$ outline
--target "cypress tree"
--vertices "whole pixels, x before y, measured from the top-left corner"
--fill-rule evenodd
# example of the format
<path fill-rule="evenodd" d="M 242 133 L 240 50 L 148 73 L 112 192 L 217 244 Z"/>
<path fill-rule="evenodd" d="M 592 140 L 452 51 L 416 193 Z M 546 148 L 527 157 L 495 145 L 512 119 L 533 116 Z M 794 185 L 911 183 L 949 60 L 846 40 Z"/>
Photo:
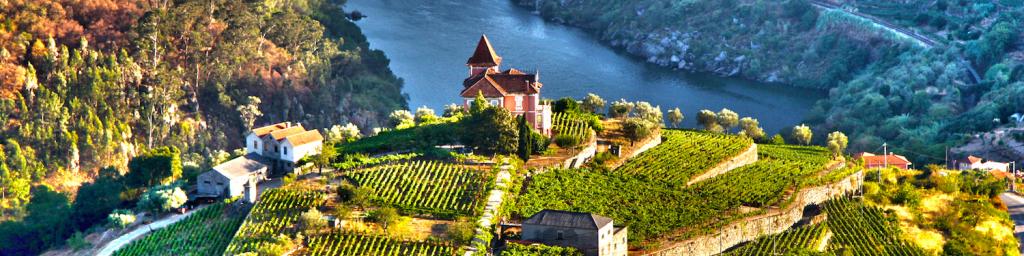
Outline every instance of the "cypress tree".
<path fill-rule="evenodd" d="M 524 115 L 520 115 L 518 118 L 519 137 L 517 154 L 524 162 L 529 160 L 530 155 L 532 154 L 531 144 L 532 131 Z"/>

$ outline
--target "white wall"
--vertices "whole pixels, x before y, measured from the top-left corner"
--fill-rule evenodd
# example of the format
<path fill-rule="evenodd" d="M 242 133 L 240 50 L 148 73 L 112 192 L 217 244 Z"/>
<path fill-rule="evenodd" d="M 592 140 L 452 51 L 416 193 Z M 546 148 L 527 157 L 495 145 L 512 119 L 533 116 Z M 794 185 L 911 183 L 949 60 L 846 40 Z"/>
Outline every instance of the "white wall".
<path fill-rule="evenodd" d="M 264 146 L 262 141 L 259 137 L 255 135 L 255 133 L 250 132 L 246 138 L 246 154 L 253 153 L 262 154 L 262 147 Z"/>
<path fill-rule="evenodd" d="M 304 157 L 310 155 L 314 155 L 319 154 L 320 150 L 322 146 L 322 142 L 314 142 L 299 146 L 297 148 L 293 146 L 291 142 L 286 139 L 282 144 L 282 151 L 280 157 L 283 161 L 297 162 Z"/>

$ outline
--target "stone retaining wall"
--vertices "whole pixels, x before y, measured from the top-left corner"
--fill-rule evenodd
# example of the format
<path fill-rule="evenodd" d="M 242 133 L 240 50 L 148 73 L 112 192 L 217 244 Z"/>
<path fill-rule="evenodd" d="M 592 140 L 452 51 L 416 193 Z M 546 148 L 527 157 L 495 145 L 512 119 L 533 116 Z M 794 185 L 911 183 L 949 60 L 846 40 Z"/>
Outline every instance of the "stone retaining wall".
<path fill-rule="evenodd" d="M 728 172 L 732 170 L 746 165 L 755 163 L 758 159 L 757 147 L 757 143 L 751 143 L 751 145 L 745 150 L 737 155 L 730 158 L 731 159 L 726 160 L 711 168 L 702 174 L 694 177 L 689 181 L 688 180 L 687 185 L 691 185 L 700 181 L 714 177 Z"/>
<path fill-rule="evenodd" d="M 564 160 L 560 167 L 568 169 L 571 168 L 578 168 L 591 159 L 596 155 L 597 151 L 597 136 L 595 132 L 591 131 L 591 138 L 585 147 L 578 153 L 574 156 L 568 159 Z"/>
<path fill-rule="evenodd" d="M 744 242 L 753 240 L 760 236 L 780 233 L 787 230 L 802 218 L 803 210 L 807 205 L 820 204 L 832 198 L 857 190 L 863 180 L 863 171 L 851 175 L 836 183 L 802 189 L 793 203 L 784 209 L 771 210 L 767 213 L 742 220 L 738 220 L 721 228 L 721 232 L 717 234 L 711 234 L 693 238 L 673 244 L 662 250 L 644 254 L 654 256 L 697 255 L 711 255 L 718 254 L 729 248 Z"/>

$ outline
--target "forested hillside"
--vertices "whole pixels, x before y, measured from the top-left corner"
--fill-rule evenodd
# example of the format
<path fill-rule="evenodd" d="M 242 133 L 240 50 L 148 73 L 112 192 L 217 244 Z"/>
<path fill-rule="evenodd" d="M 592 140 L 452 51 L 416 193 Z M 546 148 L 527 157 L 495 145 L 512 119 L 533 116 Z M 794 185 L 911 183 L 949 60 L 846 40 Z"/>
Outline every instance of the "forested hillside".
<path fill-rule="evenodd" d="M 737 0 L 719 1 L 648 0 L 635 1 L 523 0 L 518 2 L 530 8 L 536 8 L 545 18 L 582 27 L 599 35 L 601 39 L 655 64 L 669 67 L 828 90 L 830 96 L 815 106 L 810 120 L 818 131 L 839 130 L 851 134 L 851 150 L 873 150 L 885 142 L 898 149 L 916 151 L 910 157 L 920 161 L 942 160 L 944 146 L 959 144 L 964 135 L 986 131 L 1008 123 L 1008 117 L 1024 107 L 1018 97 L 1022 84 L 1022 9 L 1020 1 L 892 1 L 862 0 L 814 2 L 847 3 L 845 9 L 821 8 L 806 0 L 768 1 Z M 852 14 L 861 11 L 920 32 L 937 42 L 933 45 L 924 44 Z"/>
<path fill-rule="evenodd" d="M 244 1 L 214 0 L 145 1 L 141 0 L 0 0 L 0 136 L 3 140 L 0 155 L 0 221 L 8 220 L 0 228 L 19 231 L 0 236 L 3 245 L 19 244 L 30 254 L 63 240 L 71 230 L 88 228 L 88 222 L 55 230 L 46 230 L 78 209 L 69 209 L 80 184 L 92 181 L 101 167 L 111 166 L 123 173 L 130 158 L 163 146 L 173 146 L 182 152 L 182 160 L 189 171 L 207 168 L 223 152 L 239 148 L 245 131 L 255 124 L 284 121 L 300 121 L 308 128 L 319 128 L 334 124 L 351 122 L 364 127 L 377 127 L 391 110 L 408 108 L 401 91 L 402 83 L 388 68 L 389 61 L 381 51 L 372 51 L 358 27 L 344 17 L 343 0 Z M 8 239 L 9 234 L 25 235 L 30 244 Z"/>

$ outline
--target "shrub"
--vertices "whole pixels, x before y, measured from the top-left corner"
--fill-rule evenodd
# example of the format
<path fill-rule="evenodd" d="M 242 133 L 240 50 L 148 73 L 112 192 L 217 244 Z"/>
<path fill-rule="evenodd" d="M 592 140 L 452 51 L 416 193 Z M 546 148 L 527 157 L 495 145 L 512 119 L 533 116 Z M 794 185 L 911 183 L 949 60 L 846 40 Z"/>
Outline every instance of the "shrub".
<path fill-rule="evenodd" d="M 118 209 L 109 214 L 107 218 L 108 222 L 111 226 L 119 228 L 123 228 L 128 226 L 136 221 L 136 216 L 132 211 L 125 209 Z"/>
<path fill-rule="evenodd" d="M 164 212 L 172 210 L 182 206 L 188 200 L 186 193 L 179 187 L 175 185 L 168 186 L 157 186 L 149 189 L 139 198 L 138 207 L 144 210 L 148 210 L 156 212 Z"/>
<path fill-rule="evenodd" d="M 574 99 L 569 97 L 565 97 L 558 100 L 554 102 L 552 107 L 552 111 L 557 113 L 574 112 L 579 112 L 580 108 L 578 102 Z"/>
<path fill-rule="evenodd" d="M 578 137 L 565 134 L 560 134 L 555 136 L 555 144 L 562 148 L 569 148 L 574 147 L 580 144 L 581 142 Z"/>

